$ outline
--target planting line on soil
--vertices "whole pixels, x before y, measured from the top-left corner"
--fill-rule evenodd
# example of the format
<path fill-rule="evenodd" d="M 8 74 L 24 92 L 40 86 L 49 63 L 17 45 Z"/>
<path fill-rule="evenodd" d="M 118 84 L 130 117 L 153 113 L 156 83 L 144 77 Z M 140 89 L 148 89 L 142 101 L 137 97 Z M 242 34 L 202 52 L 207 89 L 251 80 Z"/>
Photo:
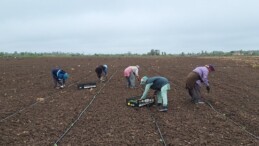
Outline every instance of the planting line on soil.
<path fill-rule="evenodd" d="M 247 84 L 247 83 L 239 79 L 236 79 L 230 76 L 222 76 L 226 79 L 230 79 L 233 80 L 234 84 L 235 83 L 237 82 L 243 86 L 245 85 L 245 86 L 254 88 L 258 88 L 258 84 L 253 85 L 249 85 L 252 83 Z M 258 81 L 258 79 L 254 79 L 257 81 Z M 222 80 L 224 80 L 223 78 Z M 229 83 L 228 84 L 229 86 Z"/>
<path fill-rule="evenodd" d="M 155 124 L 155 125 L 160 137 L 160 141 L 162 141 L 164 146 L 168 146 L 167 145 L 162 134 L 160 127 L 154 115 L 151 111 L 149 107 L 148 106 L 148 110 L 152 119 Z M 153 71 L 160 75 L 160 73 L 154 69 L 152 68 L 151 68 Z M 148 68 L 146 66 L 143 67 Z"/>
<path fill-rule="evenodd" d="M 235 85 L 228 84 L 228 87 L 233 87 L 228 89 L 225 87 L 224 87 L 219 83 L 212 83 L 219 88 L 220 88 L 226 91 L 236 94 L 237 93 L 233 90 L 236 89 L 237 89 L 241 91 L 244 91 L 246 95 L 248 95 L 252 97 L 257 97 L 257 96 L 250 92 L 246 89 L 238 86 L 233 86 Z"/>
<path fill-rule="evenodd" d="M 5 118 L 1 119 L 0 122 L 2 122 L 12 117 L 13 117 L 19 113 L 20 113 L 26 109 L 32 107 L 38 103 L 40 101 L 37 101 L 27 107 L 25 107 L 10 115 Z"/>
<path fill-rule="evenodd" d="M 159 133 L 160 137 L 160 141 L 162 141 L 164 145 L 164 146 L 168 146 L 167 145 L 164 139 L 161 131 L 156 119 L 154 116 L 154 115 L 151 111 L 149 107 L 148 106 L 148 110 L 150 114 L 152 119 L 153 119 L 153 123 L 154 122 L 157 129 Z"/>
<path fill-rule="evenodd" d="M 103 85 L 99 90 L 93 97 L 89 104 L 87 105 L 86 106 L 80 113 L 76 120 L 73 122 L 72 123 L 65 131 L 58 139 L 54 144 L 54 146 L 58 146 L 57 145 L 60 141 L 72 128 L 78 121 L 82 116 L 85 111 L 87 111 L 87 110 L 93 102 L 98 94 L 99 94 L 106 85 L 106 83 L 108 83 L 113 77 L 117 72 L 119 70 L 117 70 L 111 75 L 113 76 L 110 76 L 109 80 L 106 80 L 108 81 L 104 84 Z"/>
<path fill-rule="evenodd" d="M 38 75 L 33 76 L 35 77 L 30 77 L 30 79 L 39 78 L 40 77 L 50 75 L 48 74 L 40 74 Z M 22 76 L 24 77 L 19 77 L 15 78 L 16 82 L 18 80 L 24 79 L 29 77 L 27 76 Z M 27 74 L 26 73 L 26 75 L 27 75 Z M 32 74 L 31 73 L 31 75 L 32 75 Z"/>
<path fill-rule="evenodd" d="M 8 116 L 0 120 L 0 122 L 2 122 L 12 117 L 13 117 L 19 113 L 20 113 L 26 109 L 28 109 L 34 106 L 41 101 L 37 101 L 32 104 L 19 110 Z M 47 98 L 52 97 L 50 96 L 56 93 L 60 93 L 58 92 L 53 92 L 45 98 L 43 99 L 49 99 Z M 75 81 L 75 82 L 70 84 L 70 85 L 73 84 L 72 85 L 79 82 L 80 81 Z"/>
<path fill-rule="evenodd" d="M 226 116 L 226 114 L 224 114 L 218 111 L 213 107 L 209 101 L 204 100 L 205 102 L 212 110 L 226 118 L 226 119 L 230 121 L 240 128 L 242 130 L 253 137 L 254 138 L 258 140 L 259 140 L 259 137 L 255 135 L 247 130 L 246 131 L 246 127 L 239 124 Z"/>

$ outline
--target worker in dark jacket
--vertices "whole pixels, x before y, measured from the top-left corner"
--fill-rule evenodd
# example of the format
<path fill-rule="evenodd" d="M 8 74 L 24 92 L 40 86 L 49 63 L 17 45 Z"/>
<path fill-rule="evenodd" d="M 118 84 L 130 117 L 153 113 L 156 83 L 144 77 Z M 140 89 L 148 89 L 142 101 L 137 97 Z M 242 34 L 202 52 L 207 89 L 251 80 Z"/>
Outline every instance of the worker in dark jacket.
<path fill-rule="evenodd" d="M 100 65 L 97 67 L 96 67 L 95 71 L 99 80 L 101 81 L 105 81 L 107 77 L 108 69 L 108 67 L 105 63 L 104 65 Z"/>
<path fill-rule="evenodd" d="M 145 76 L 141 78 L 141 85 L 145 85 L 145 89 L 143 94 L 140 99 L 141 100 L 146 98 L 148 93 L 150 89 L 155 90 L 155 94 L 157 95 L 157 104 L 160 109 L 158 110 L 162 112 L 166 112 L 168 109 L 168 103 L 167 94 L 167 90 L 170 90 L 170 85 L 169 81 L 165 77 L 157 76 L 152 77 L 148 78 L 149 77 Z"/>
<path fill-rule="evenodd" d="M 214 66 L 212 65 L 206 65 L 204 66 L 196 67 L 193 71 L 188 74 L 186 81 L 186 89 L 187 89 L 189 94 L 191 97 L 192 102 L 194 102 L 196 104 L 200 104 L 204 103 L 204 102 L 201 97 L 201 94 L 200 89 L 203 83 L 205 85 L 208 92 L 210 91 L 210 89 L 208 77 L 209 73 L 215 71 Z"/>
<path fill-rule="evenodd" d="M 68 72 L 67 74 L 64 70 L 56 68 L 57 69 L 53 69 L 52 71 L 52 75 L 54 83 L 54 88 L 64 88 L 65 86 L 65 82 L 68 78 L 69 77 Z"/>

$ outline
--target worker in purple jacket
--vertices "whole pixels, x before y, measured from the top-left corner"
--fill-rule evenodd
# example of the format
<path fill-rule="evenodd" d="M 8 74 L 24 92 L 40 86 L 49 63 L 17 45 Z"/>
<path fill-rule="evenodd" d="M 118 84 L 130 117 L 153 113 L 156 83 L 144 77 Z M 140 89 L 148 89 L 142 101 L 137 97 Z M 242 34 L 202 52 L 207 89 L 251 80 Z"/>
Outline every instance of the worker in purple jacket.
<path fill-rule="evenodd" d="M 208 92 L 209 94 L 210 89 L 208 77 L 209 73 L 215 71 L 214 66 L 212 65 L 206 65 L 204 66 L 196 67 L 193 71 L 188 74 L 186 81 L 186 89 L 187 89 L 189 94 L 191 97 L 192 102 L 196 103 L 194 104 L 199 104 L 204 103 L 204 102 L 201 97 L 201 94 L 200 89 L 203 83 L 205 85 Z"/>

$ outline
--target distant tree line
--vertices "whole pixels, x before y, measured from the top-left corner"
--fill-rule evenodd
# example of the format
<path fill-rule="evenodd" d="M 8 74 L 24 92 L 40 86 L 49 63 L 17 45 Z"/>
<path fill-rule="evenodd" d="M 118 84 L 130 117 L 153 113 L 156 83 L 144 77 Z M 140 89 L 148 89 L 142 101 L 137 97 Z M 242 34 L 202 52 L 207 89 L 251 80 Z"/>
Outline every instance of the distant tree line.
<path fill-rule="evenodd" d="M 160 54 L 160 50 L 155 49 L 151 49 L 151 51 L 146 54 L 149 55 L 154 56 L 163 55 L 167 55 L 167 53 L 165 52 L 161 52 Z"/>
<path fill-rule="evenodd" d="M 206 52 L 208 51 L 202 51 L 199 53 L 185 53 L 183 52 L 179 55 L 182 56 L 259 56 L 259 50 L 254 50 L 246 51 L 241 50 L 237 51 L 232 51 L 228 52 L 218 51 Z"/>
<path fill-rule="evenodd" d="M 0 52 L 0 57 L 66 57 L 81 56 L 85 56 L 84 54 L 76 53 L 67 53 L 59 52 L 43 53 L 39 53 L 33 52 L 35 53 L 29 52 L 21 52 L 19 53 L 15 51 L 16 52 L 12 53 Z"/>
<path fill-rule="evenodd" d="M 140 54 L 128 52 L 129 53 L 119 54 L 101 54 L 87 55 L 80 53 L 69 53 L 57 52 L 45 53 L 19 52 L 19 53 L 15 51 L 16 52 L 12 53 L 0 52 L 0 57 L 71 57 L 90 56 L 259 56 L 259 50 L 243 51 L 244 50 L 226 52 L 220 51 L 211 51 L 213 52 L 202 51 L 198 53 L 185 53 L 183 52 L 179 54 L 168 54 L 165 52 L 160 52 L 160 50 L 155 49 L 151 49 L 150 51 L 145 54 Z"/>

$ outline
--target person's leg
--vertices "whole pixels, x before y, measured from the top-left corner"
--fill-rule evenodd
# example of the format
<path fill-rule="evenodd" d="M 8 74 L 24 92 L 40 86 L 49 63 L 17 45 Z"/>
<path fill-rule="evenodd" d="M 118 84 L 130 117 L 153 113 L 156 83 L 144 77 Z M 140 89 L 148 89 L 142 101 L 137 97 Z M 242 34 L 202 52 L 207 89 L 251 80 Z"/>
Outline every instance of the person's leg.
<path fill-rule="evenodd" d="M 56 79 L 53 77 L 54 88 L 56 88 L 58 85 L 57 79 Z"/>
<path fill-rule="evenodd" d="M 104 79 L 103 75 L 101 75 L 100 80 L 100 81 L 104 81 Z"/>
<path fill-rule="evenodd" d="M 168 101 L 167 94 L 167 90 L 170 90 L 170 84 L 168 84 L 164 85 L 161 89 L 160 95 L 161 95 L 163 101 L 163 105 L 161 109 L 158 111 L 162 112 L 166 112 L 168 109 Z"/>
<path fill-rule="evenodd" d="M 130 77 L 130 84 L 131 86 L 129 87 L 134 88 L 135 86 L 135 76 L 133 72 L 131 72 L 130 75 L 129 79 Z"/>
<path fill-rule="evenodd" d="M 190 89 L 187 89 L 189 94 L 191 97 L 191 102 L 194 102 L 195 100 L 194 92 L 194 88 Z"/>
<path fill-rule="evenodd" d="M 57 78 L 54 70 L 53 72 L 52 70 L 51 75 L 53 80 L 54 86 L 55 89 L 57 86 Z"/>
<path fill-rule="evenodd" d="M 170 90 L 170 85 L 168 84 L 166 85 L 165 85 L 161 88 L 161 92 L 160 93 L 162 97 L 163 102 L 163 106 L 166 107 L 168 106 L 168 99 L 167 94 L 167 90 Z"/>
<path fill-rule="evenodd" d="M 158 106 L 162 105 L 163 101 L 161 94 L 161 91 L 157 91 L 156 94 L 157 98 L 157 102 Z"/>
<path fill-rule="evenodd" d="M 97 71 L 97 76 L 100 81 L 101 76 Z"/>
<path fill-rule="evenodd" d="M 105 81 L 106 80 L 105 75 L 105 73 L 103 71 L 100 76 L 100 80 L 103 81 Z"/>
<path fill-rule="evenodd" d="M 95 71 L 99 80 L 101 79 L 102 69 L 98 67 L 98 69 L 97 67 Z"/>
<path fill-rule="evenodd" d="M 127 87 L 130 87 L 131 86 L 129 77 L 125 77 L 127 82 Z"/>
<path fill-rule="evenodd" d="M 59 80 L 56 82 L 60 85 L 58 86 L 63 86 L 64 82 L 63 84 L 63 80 Z"/>
<path fill-rule="evenodd" d="M 201 99 L 200 86 L 197 84 L 195 84 L 193 91 L 193 95 L 194 101 L 196 104 L 199 103 L 204 103 Z"/>

